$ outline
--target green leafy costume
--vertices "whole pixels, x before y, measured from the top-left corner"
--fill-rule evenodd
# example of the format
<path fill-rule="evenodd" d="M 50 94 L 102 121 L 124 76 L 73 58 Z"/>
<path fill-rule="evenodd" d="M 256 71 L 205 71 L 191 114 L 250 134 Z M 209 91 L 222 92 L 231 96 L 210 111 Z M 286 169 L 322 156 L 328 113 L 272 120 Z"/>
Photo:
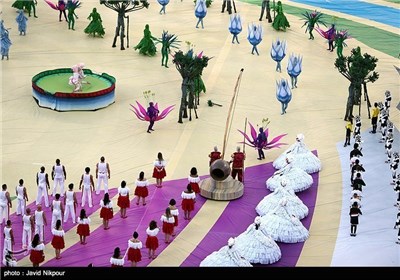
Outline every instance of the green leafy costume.
<path fill-rule="evenodd" d="M 93 8 L 92 13 L 91 12 L 87 19 L 91 20 L 91 21 L 87 27 L 84 30 L 85 33 L 90 35 L 91 33 L 95 38 L 97 32 L 98 36 L 103 37 L 103 36 L 105 33 L 104 29 L 102 25 L 102 20 L 100 14 L 98 13 L 96 8 Z"/>

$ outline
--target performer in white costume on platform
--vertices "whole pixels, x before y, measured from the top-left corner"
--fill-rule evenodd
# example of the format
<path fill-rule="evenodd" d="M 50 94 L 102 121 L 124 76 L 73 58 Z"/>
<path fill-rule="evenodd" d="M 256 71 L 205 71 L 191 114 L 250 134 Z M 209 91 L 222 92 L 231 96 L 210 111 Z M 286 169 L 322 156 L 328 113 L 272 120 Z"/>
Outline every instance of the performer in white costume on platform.
<path fill-rule="evenodd" d="M 287 183 L 285 179 L 281 179 L 281 186 L 275 189 L 275 191 L 269 194 L 262 199 L 258 204 L 255 209 L 257 213 L 261 216 L 263 216 L 274 210 L 279 204 L 282 198 L 287 198 L 287 204 L 286 208 L 289 214 L 297 217 L 301 220 L 307 216 L 309 211 L 308 207 L 304 204 L 302 200 L 298 198 L 293 189 L 286 187 Z"/>
<path fill-rule="evenodd" d="M 254 223 L 249 226 L 246 231 L 239 235 L 236 239 L 236 243 L 237 249 L 244 258 L 253 264 L 271 264 L 277 262 L 281 257 L 281 250 L 277 244 L 269 235 L 265 235 L 260 229 L 261 217 L 257 216 L 254 221 Z"/>
<path fill-rule="evenodd" d="M 96 193 L 97 195 L 101 193 L 100 192 L 102 181 L 104 185 L 104 193 L 108 193 L 108 179 L 110 179 L 110 170 L 109 163 L 107 163 L 105 162 L 105 158 L 106 157 L 102 156 L 99 163 L 97 163 L 96 168 L 96 180 L 97 178 Z"/>
<path fill-rule="evenodd" d="M 298 192 L 303 191 L 309 188 L 313 184 L 313 180 L 311 176 L 306 172 L 300 168 L 293 165 L 293 159 L 292 155 L 288 154 L 286 158 L 287 165 L 282 168 L 274 173 L 266 182 L 266 186 L 269 190 L 273 191 L 282 185 L 280 180 L 285 179 L 287 183 L 287 188 L 292 188 L 294 192 Z"/>
<path fill-rule="evenodd" d="M 293 158 L 293 165 L 300 168 L 309 174 L 314 173 L 320 171 L 322 167 L 320 159 L 311 152 L 307 147 L 304 142 L 304 134 L 298 134 L 296 138 L 296 142 L 293 144 L 284 152 L 273 162 L 273 166 L 275 169 L 279 169 L 283 168 L 286 164 L 286 159 L 287 155 L 291 154 Z"/>
<path fill-rule="evenodd" d="M 235 245 L 235 239 L 231 237 L 228 241 L 228 245 L 222 247 L 219 251 L 215 251 L 209 255 L 200 263 L 200 267 L 252 267 L 249 261 L 248 261 L 241 256 L 239 251 Z"/>
<path fill-rule="evenodd" d="M 298 218 L 289 214 L 286 208 L 287 201 L 284 197 L 280 203 L 275 209 L 275 210 L 261 217 L 261 224 L 260 228 L 264 234 L 269 235 L 276 241 L 286 243 L 292 243 L 303 242 L 309 238 L 309 232 L 303 225 Z"/>

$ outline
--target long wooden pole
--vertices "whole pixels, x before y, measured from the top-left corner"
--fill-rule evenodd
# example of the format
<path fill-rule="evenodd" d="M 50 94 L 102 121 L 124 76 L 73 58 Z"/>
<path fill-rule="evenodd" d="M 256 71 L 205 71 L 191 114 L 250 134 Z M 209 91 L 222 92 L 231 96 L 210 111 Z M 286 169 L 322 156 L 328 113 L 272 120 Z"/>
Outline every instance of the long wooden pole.
<path fill-rule="evenodd" d="M 226 121 L 225 131 L 224 135 L 223 146 L 222 152 L 221 159 L 224 159 L 224 157 L 229 136 L 229 133 L 233 117 L 233 113 L 238 93 L 239 86 L 242 74 L 244 70 L 243 67 L 241 70 L 234 89 L 234 93 L 231 100 L 230 106 L 228 111 L 228 115 Z"/>

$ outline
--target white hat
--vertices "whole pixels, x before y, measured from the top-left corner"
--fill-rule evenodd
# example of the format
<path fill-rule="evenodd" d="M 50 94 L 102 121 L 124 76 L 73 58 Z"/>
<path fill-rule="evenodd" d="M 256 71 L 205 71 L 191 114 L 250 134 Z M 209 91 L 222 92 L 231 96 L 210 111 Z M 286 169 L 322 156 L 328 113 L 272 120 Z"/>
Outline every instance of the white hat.
<path fill-rule="evenodd" d="M 304 135 L 300 133 L 301 134 L 297 134 L 296 138 L 299 142 L 300 141 L 304 140 Z"/>
<path fill-rule="evenodd" d="M 280 183 L 282 186 L 286 186 L 287 184 L 287 182 L 285 178 L 282 178 Z"/>
<path fill-rule="evenodd" d="M 231 237 L 232 238 L 229 238 L 228 242 L 228 246 L 231 247 L 235 244 L 235 239 Z"/>
<path fill-rule="evenodd" d="M 259 216 L 257 216 L 254 221 L 255 224 L 257 225 L 261 224 L 261 217 Z"/>

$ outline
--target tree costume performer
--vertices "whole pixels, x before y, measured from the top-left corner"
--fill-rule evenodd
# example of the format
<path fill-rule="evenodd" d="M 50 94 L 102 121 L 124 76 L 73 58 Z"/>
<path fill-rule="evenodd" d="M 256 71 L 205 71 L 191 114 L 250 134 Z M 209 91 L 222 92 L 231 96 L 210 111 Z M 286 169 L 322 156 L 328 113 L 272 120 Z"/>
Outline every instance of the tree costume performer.
<path fill-rule="evenodd" d="M 9 33 L 8 29 L 5 29 L 1 31 L 0 38 L 0 46 L 1 44 L 0 51 L 2 58 L 3 61 L 5 56 L 9 61 L 9 49 L 12 44 L 12 43 L 9 37 Z"/>
<path fill-rule="evenodd" d="M 204 30 L 203 19 L 206 15 L 207 14 L 207 10 L 205 0 L 198 0 L 196 1 L 195 10 L 195 15 L 198 19 L 196 26 L 197 29 L 200 22 L 202 27 Z"/>
<path fill-rule="evenodd" d="M 68 29 L 70 29 L 74 30 L 75 18 L 78 19 L 78 17 L 75 12 L 75 9 L 79 8 L 81 5 L 82 4 L 78 1 L 80 0 L 68 0 L 67 5 L 68 17 L 67 15 L 68 21 Z"/>
<path fill-rule="evenodd" d="M 330 28 L 329 29 L 325 31 L 317 27 L 315 29 L 322 37 L 328 40 L 328 50 L 332 52 L 333 52 L 336 33 L 335 24 L 332 24 Z"/>
<path fill-rule="evenodd" d="M 281 62 L 286 55 L 286 41 L 278 39 L 276 41 L 272 43 L 272 47 L 270 53 L 272 59 L 276 62 L 277 62 L 276 70 L 277 72 L 281 72 Z"/>
<path fill-rule="evenodd" d="M 165 10 L 166 6 L 169 2 L 169 0 L 157 0 L 158 2 L 162 7 L 160 11 L 159 12 L 160 14 L 164 13 L 165 15 Z"/>
<path fill-rule="evenodd" d="M 283 9 L 281 1 L 279 1 L 277 2 L 277 6 L 275 9 L 277 12 L 277 14 L 273 21 L 272 26 L 275 30 L 279 31 L 281 30 L 286 31 L 286 28 L 291 26 L 290 25 L 286 17 L 283 12 Z"/>
<path fill-rule="evenodd" d="M 282 107 L 281 110 L 282 110 L 281 113 L 282 115 L 286 113 L 286 108 L 287 110 L 288 105 L 292 98 L 292 94 L 288 83 L 287 80 L 282 78 L 281 81 L 277 81 L 276 83 L 277 87 L 276 92 L 276 97 L 279 102 L 281 102 Z"/>
<path fill-rule="evenodd" d="M 58 0 L 58 2 L 59 3 L 55 4 L 49 0 L 44 0 L 49 6 L 55 10 L 58 10 L 59 12 L 59 20 L 61 23 L 62 19 L 61 20 L 63 14 L 65 19 L 68 23 L 67 15 L 66 14 L 66 10 L 67 6 L 65 1 L 63 0 Z"/>
<path fill-rule="evenodd" d="M 242 30 L 241 18 L 239 14 L 233 14 L 235 15 L 231 15 L 230 18 L 229 28 L 228 28 L 230 32 L 233 36 L 232 41 L 233 45 L 235 42 L 233 41 L 237 40 L 236 41 L 239 45 L 238 36 Z"/>
<path fill-rule="evenodd" d="M 252 53 L 253 55 L 255 51 L 259 56 L 258 48 L 257 50 L 257 45 L 262 41 L 263 33 L 263 29 L 261 24 L 258 25 L 258 26 L 252 23 L 252 24 L 248 26 L 248 36 L 247 38 L 250 43 L 253 47 L 252 49 Z"/>
<path fill-rule="evenodd" d="M 33 14 L 35 18 L 38 18 L 36 14 L 36 7 L 35 7 L 37 4 L 37 0 L 25 0 L 25 8 L 28 12 L 29 17 L 31 17 L 31 12 L 33 9 Z"/>
<path fill-rule="evenodd" d="M 134 51 L 135 50 L 139 49 L 139 53 L 143 55 L 153 56 L 156 54 L 156 50 L 155 43 L 152 41 L 155 40 L 155 41 L 158 39 L 151 35 L 151 32 L 147 23 L 143 32 L 144 32 L 144 36 L 139 43 L 139 44 L 134 47 Z"/>
<path fill-rule="evenodd" d="M 302 58 L 300 55 L 296 56 L 293 54 L 291 54 L 289 58 L 288 66 L 287 67 L 287 71 L 291 79 L 291 81 L 292 89 L 297 88 L 297 78 L 300 74 L 302 70 Z"/>
<path fill-rule="evenodd" d="M 338 58 L 344 57 L 343 56 L 343 48 L 347 46 L 347 45 L 345 42 L 345 40 L 351 38 L 349 35 L 347 30 L 340 30 L 342 31 L 337 31 L 335 37 L 335 46 L 337 49 L 337 54 Z"/>
<path fill-rule="evenodd" d="M 315 10 L 316 11 L 314 11 L 310 13 L 307 11 L 301 15 L 303 15 L 303 17 L 304 23 L 302 27 L 306 26 L 306 30 L 305 32 L 309 31 L 309 39 L 314 40 L 313 29 L 314 31 L 315 26 L 319 27 L 320 24 L 326 26 L 326 24 L 323 20 L 324 15 L 322 13 Z"/>
<path fill-rule="evenodd" d="M 223 3 L 221 13 L 224 13 L 225 9 L 226 8 L 229 14 L 232 14 L 232 6 L 233 4 L 234 12 L 234 13 L 238 12 L 236 10 L 236 6 L 234 0 L 223 0 Z"/>
<path fill-rule="evenodd" d="M 181 42 L 177 40 L 177 36 L 174 34 L 168 34 L 168 31 L 163 31 L 162 36 L 161 38 L 157 40 L 157 44 L 159 42 L 163 43 L 162 44 L 161 52 L 162 56 L 161 66 L 166 66 L 164 67 L 169 68 L 167 64 L 168 62 L 170 52 L 170 48 L 178 48 L 178 46 L 180 43 Z"/>
<path fill-rule="evenodd" d="M 23 10 L 19 10 L 18 13 L 18 17 L 17 15 L 16 20 L 18 24 L 18 31 L 20 32 L 19 35 L 24 35 L 25 37 L 26 33 L 27 23 L 26 23 L 28 19 L 24 14 L 24 12 Z"/>
<path fill-rule="evenodd" d="M 260 16 L 259 21 L 262 21 L 262 18 L 264 14 L 264 11 L 266 11 L 266 18 L 270 24 L 272 21 L 270 11 L 270 0 L 263 0 L 262 3 L 261 8 L 261 12 Z"/>
<path fill-rule="evenodd" d="M 87 27 L 84 30 L 85 33 L 90 35 L 91 33 L 95 38 L 97 32 L 98 36 L 103 37 L 103 36 L 105 33 L 104 29 L 102 25 L 102 20 L 100 14 L 98 13 L 96 8 L 93 8 L 92 12 L 90 14 L 87 19 L 91 21 Z"/>

